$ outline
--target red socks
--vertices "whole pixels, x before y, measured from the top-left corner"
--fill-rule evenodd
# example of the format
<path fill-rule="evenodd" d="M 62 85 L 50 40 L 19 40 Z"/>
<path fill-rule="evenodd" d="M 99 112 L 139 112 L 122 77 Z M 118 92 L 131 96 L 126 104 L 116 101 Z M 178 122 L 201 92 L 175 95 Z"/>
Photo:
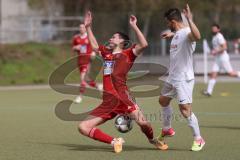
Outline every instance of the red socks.
<path fill-rule="evenodd" d="M 88 82 L 83 81 L 80 85 L 80 93 L 83 94 L 85 92 L 87 84 L 92 87 L 95 88 L 97 88 L 97 86 L 95 82 L 95 81 L 92 80 Z"/>
<path fill-rule="evenodd" d="M 114 138 L 104 133 L 99 129 L 95 128 L 92 128 L 94 129 L 90 129 L 92 130 L 90 131 L 88 136 L 91 138 L 92 138 L 101 142 L 102 142 L 106 143 L 111 144 L 111 143 L 113 139 Z"/>
<path fill-rule="evenodd" d="M 141 128 L 142 132 L 146 135 L 149 140 L 152 140 L 153 138 L 153 131 L 151 126 L 147 125 L 145 126 L 141 126 Z"/>
<path fill-rule="evenodd" d="M 88 86 L 89 85 L 94 88 L 98 87 L 97 86 L 95 82 L 95 81 L 92 80 L 88 82 Z"/>
<path fill-rule="evenodd" d="M 88 136 L 91 138 L 95 139 L 93 140 L 98 140 L 98 141 L 106 143 L 111 144 L 111 143 L 114 138 L 110 136 L 105 133 L 103 133 L 100 129 L 94 128 L 92 128 L 91 131 L 90 131 Z M 149 140 L 152 140 L 153 138 L 153 131 L 151 127 L 152 126 L 143 126 L 145 127 L 141 127 L 142 132 L 146 135 Z"/>
<path fill-rule="evenodd" d="M 85 91 L 87 83 L 84 81 L 82 83 L 81 81 L 80 88 L 80 92 L 82 95 Z"/>

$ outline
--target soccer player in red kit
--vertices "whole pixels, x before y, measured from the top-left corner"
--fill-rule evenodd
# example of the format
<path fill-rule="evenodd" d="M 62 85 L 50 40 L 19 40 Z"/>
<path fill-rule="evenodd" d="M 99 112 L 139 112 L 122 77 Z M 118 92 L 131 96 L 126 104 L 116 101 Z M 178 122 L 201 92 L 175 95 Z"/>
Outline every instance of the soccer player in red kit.
<path fill-rule="evenodd" d="M 92 19 L 91 12 L 88 12 L 85 17 L 85 24 L 90 42 L 94 50 L 98 51 L 98 52 L 102 57 L 104 61 L 103 78 L 103 86 L 104 90 L 103 95 L 103 100 L 101 104 L 91 112 L 89 116 L 84 120 L 80 122 L 78 128 L 81 134 L 93 139 L 106 143 L 111 144 L 113 147 L 115 152 L 118 153 L 122 151 L 122 145 L 125 141 L 121 138 L 115 138 L 101 131 L 100 129 L 96 128 L 98 125 L 102 124 L 120 114 L 128 114 L 140 126 L 141 130 L 146 136 L 151 144 L 155 145 L 158 149 L 165 150 L 169 147 L 165 143 L 159 140 L 153 138 L 153 131 L 151 126 L 144 116 L 142 112 L 132 98 L 129 93 L 128 88 L 126 84 L 127 76 L 126 78 L 128 72 L 132 66 L 137 56 L 146 48 L 148 44 L 144 37 L 142 33 L 139 29 L 137 25 L 137 20 L 135 16 L 131 15 L 129 22 L 131 27 L 134 31 L 138 39 L 139 43 L 128 48 L 129 40 L 128 36 L 120 32 L 116 32 L 109 41 L 109 44 L 106 46 L 99 46 L 91 29 Z"/>
<path fill-rule="evenodd" d="M 95 88 L 101 89 L 100 85 L 96 84 L 94 81 L 89 78 L 87 74 L 91 64 L 91 57 L 93 57 L 95 56 L 95 52 L 93 52 L 93 51 L 88 38 L 85 26 L 82 22 L 79 26 L 79 31 L 80 33 L 74 36 L 72 43 L 72 48 L 78 55 L 78 66 L 80 74 L 81 84 L 80 91 L 80 95 L 75 98 L 74 102 L 76 103 L 80 103 L 82 100 L 82 95 L 84 92 L 86 88 L 86 85 L 88 85 Z"/>

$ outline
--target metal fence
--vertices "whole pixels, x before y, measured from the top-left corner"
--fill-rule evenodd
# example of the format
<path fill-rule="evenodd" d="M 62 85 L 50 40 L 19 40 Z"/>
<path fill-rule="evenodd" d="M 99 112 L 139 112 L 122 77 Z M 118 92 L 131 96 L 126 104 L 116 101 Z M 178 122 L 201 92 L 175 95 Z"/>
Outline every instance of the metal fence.
<path fill-rule="evenodd" d="M 78 25 L 80 20 L 82 20 L 82 17 L 10 17 L 6 18 L 3 18 L 1 23 L 0 34 L 0 42 L 3 43 L 23 43 L 32 41 L 35 42 L 51 42 L 62 43 L 66 42 L 70 40 L 72 35 L 74 35 L 79 29 Z"/>
<path fill-rule="evenodd" d="M 58 17 L 24 17 L 18 16 L 20 17 L 9 17 L 1 19 L 0 34 L 0 43 L 4 44 L 9 43 L 20 43 L 33 42 L 56 43 L 70 43 L 73 35 L 77 33 L 79 29 L 78 24 L 84 18 L 80 17 L 62 17 L 64 16 Z M 154 56 L 161 55 L 168 55 L 169 41 L 161 40 L 159 34 L 159 40 L 149 41 L 149 46 L 146 52 L 147 52 L 146 56 L 150 55 Z M 237 47 L 234 42 L 230 41 L 228 43 L 228 48 L 229 52 L 233 53 L 239 50 L 239 44 Z M 202 44 L 200 41 L 197 45 L 196 53 L 202 53 Z"/>

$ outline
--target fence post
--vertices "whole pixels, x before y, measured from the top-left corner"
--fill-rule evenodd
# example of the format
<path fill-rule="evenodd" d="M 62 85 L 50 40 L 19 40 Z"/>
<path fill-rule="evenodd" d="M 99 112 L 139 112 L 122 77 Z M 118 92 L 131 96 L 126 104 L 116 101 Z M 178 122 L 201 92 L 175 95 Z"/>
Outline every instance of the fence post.
<path fill-rule="evenodd" d="M 206 39 L 204 39 L 203 42 L 203 54 L 204 68 L 204 83 L 207 84 L 208 80 L 208 53 L 210 53 L 210 49 Z"/>
<path fill-rule="evenodd" d="M 33 17 L 30 17 L 28 21 L 29 21 L 29 40 L 32 41 L 33 41 L 34 30 L 33 25 Z"/>
<path fill-rule="evenodd" d="M 161 39 L 161 50 L 162 56 L 166 56 L 166 50 L 167 48 L 166 43 L 166 39 Z"/>

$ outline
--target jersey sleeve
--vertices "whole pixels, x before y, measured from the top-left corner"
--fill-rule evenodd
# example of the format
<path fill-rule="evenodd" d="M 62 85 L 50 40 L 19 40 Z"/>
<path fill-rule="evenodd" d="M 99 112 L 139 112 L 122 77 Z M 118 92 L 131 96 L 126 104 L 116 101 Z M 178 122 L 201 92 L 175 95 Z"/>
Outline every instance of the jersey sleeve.
<path fill-rule="evenodd" d="M 190 32 L 191 34 L 191 29 L 188 27 L 185 32 L 185 36 L 189 43 L 192 43 L 192 41 L 190 41 L 189 36 Z"/>
<path fill-rule="evenodd" d="M 219 46 L 220 45 L 226 44 L 224 43 L 226 42 L 222 34 L 219 34 L 218 39 Z"/>
<path fill-rule="evenodd" d="M 191 41 L 189 38 L 189 34 L 191 33 L 191 29 L 188 27 L 186 30 L 185 34 L 187 34 L 185 36 L 187 40 L 187 43 L 188 45 L 193 47 L 194 49 L 196 46 L 196 41 Z"/>
<path fill-rule="evenodd" d="M 132 47 L 131 47 L 128 49 L 127 50 L 130 61 L 133 62 L 136 58 L 137 57 L 134 53 L 134 52 L 136 45 L 137 44 L 133 44 Z"/>
<path fill-rule="evenodd" d="M 74 36 L 72 39 L 72 45 L 73 47 L 77 45 L 76 37 Z"/>
<path fill-rule="evenodd" d="M 106 51 L 106 47 L 103 45 L 99 45 L 98 51 L 100 56 L 101 55 L 103 58 L 104 56 Z"/>

